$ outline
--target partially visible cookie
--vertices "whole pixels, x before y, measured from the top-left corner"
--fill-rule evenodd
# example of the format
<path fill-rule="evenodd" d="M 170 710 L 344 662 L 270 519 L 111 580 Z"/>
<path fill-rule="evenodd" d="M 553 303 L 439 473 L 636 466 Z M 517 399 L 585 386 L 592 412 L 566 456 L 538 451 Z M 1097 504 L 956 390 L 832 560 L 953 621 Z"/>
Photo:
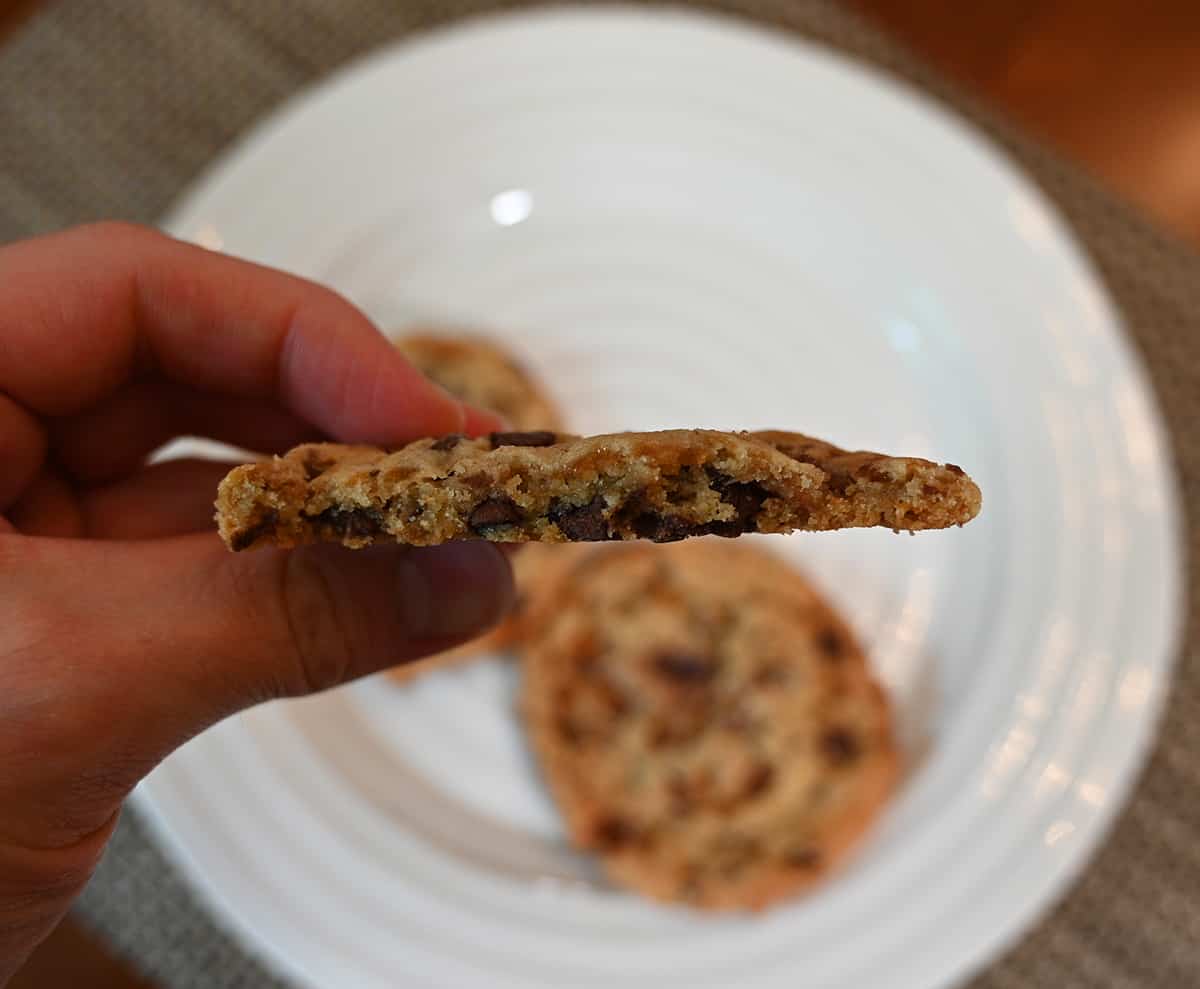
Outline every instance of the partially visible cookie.
<path fill-rule="evenodd" d="M 407 334 L 395 340 L 396 347 L 418 370 L 459 399 L 477 407 L 500 413 L 516 430 L 561 429 L 561 415 L 550 398 L 516 358 L 496 344 L 477 336 L 436 334 L 420 332 Z M 564 548 L 539 546 L 528 546 L 513 557 L 512 563 L 518 595 L 513 613 L 492 631 L 455 649 L 389 670 L 396 681 L 406 682 L 419 675 L 488 651 L 507 648 L 518 633 L 525 594 L 522 589 L 526 583 L 537 578 L 546 563 Z"/>
<path fill-rule="evenodd" d="M 533 601 L 523 659 L 522 707 L 529 737 L 574 845 L 598 853 L 611 879 L 657 900 L 684 902 L 703 909 L 758 909 L 812 884 L 834 869 L 871 824 L 896 784 L 899 761 L 887 702 L 851 632 L 804 578 L 772 555 L 732 543 L 699 540 L 668 547 L 630 546 L 594 551 Z"/>
<path fill-rule="evenodd" d="M 424 333 L 412 333 L 396 339 L 395 345 L 418 370 L 456 397 L 472 405 L 501 414 L 515 430 L 561 429 L 561 417 L 554 403 L 534 379 L 512 355 L 485 339 L 473 336 L 449 336 Z"/>
<path fill-rule="evenodd" d="M 565 542 L 643 539 L 665 542 L 702 534 L 733 535 L 874 526 L 911 531 L 965 524 L 978 513 L 980 490 L 959 467 L 865 452 L 851 453 L 798 434 L 726 432 L 699 429 L 573 437 L 546 430 L 498 433 L 474 439 L 454 435 L 416 441 L 394 452 L 366 446 L 306 444 L 270 461 L 237 467 L 221 482 L 216 504 L 220 534 L 234 552 L 263 544 L 286 546 L 324 540 L 360 548 L 380 540 L 426 546 L 469 537 L 504 542 Z"/>

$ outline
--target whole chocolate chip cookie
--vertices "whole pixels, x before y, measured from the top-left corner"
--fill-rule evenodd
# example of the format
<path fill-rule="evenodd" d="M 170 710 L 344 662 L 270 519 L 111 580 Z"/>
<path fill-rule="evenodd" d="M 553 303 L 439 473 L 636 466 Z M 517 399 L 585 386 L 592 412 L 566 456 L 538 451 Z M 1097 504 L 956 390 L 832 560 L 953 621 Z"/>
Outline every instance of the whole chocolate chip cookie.
<path fill-rule="evenodd" d="M 873 526 L 911 531 L 960 525 L 977 515 L 982 501 L 978 487 L 959 467 L 865 452 L 851 453 L 798 434 L 727 432 L 700 429 L 571 437 L 544 430 L 504 432 L 474 439 L 458 436 L 419 440 L 393 452 L 366 446 L 306 443 L 282 457 L 236 468 L 220 483 L 216 515 L 223 539 L 234 552 L 265 544 L 288 546 L 325 539 L 358 548 L 380 540 L 427 546 L 468 537 L 504 542 L 580 542 L 641 539 L 664 542 L 710 533 L 723 536 Z"/>
<path fill-rule="evenodd" d="M 517 430 L 560 429 L 562 424 L 558 409 L 543 389 L 512 355 L 496 344 L 477 336 L 411 333 L 397 339 L 394 344 L 418 370 L 456 397 L 478 407 L 499 413 Z"/>
<path fill-rule="evenodd" d="M 534 597 L 524 649 L 522 706 L 529 737 L 574 845 L 598 853 L 611 879 L 657 900 L 682 901 L 704 909 L 759 909 L 815 882 L 837 865 L 878 814 L 896 782 L 899 764 L 887 701 L 848 628 L 803 577 L 775 557 L 750 547 L 709 539 L 669 547 L 629 546 L 598 549 Z"/>

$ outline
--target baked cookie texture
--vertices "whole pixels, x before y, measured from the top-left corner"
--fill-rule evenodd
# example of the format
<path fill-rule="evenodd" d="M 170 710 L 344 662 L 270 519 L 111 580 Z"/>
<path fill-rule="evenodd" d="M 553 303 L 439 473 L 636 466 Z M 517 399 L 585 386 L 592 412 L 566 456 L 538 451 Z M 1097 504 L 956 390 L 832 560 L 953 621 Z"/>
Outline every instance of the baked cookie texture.
<path fill-rule="evenodd" d="M 977 485 L 957 466 L 867 452 L 847 452 L 825 442 L 789 432 L 727 432 L 699 429 L 620 433 L 581 438 L 545 430 L 498 433 L 473 439 L 458 435 L 421 439 L 393 452 L 369 446 L 305 444 L 274 460 L 237 467 L 221 482 L 216 502 L 220 535 L 234 552 L 266 544 L 289 546 L 324 540 L 359 548 L 381 540 L 428 546 L 458 539 L 481 538 L 501 542 L 585 542 L 640 539 L 668 542 L 700 534 L 735 535 L 874 526 L 913 531 L 965 524 L 979 512 L 981 497 Z"/>
<path fill-rule="evenodd" d="M 563 423 L 558 409 L 533 376 L 509 353 L 482 337 L 467 335 L 448 336 L 425 332 L 407 334 L 395 340 L 395 346 L 422 373 L 460 400 L 502 415 L 515 430 L 561 429 Z"/>
<path fill-rule="evenodd" d="M 659 901 L 681 901 L 706 910 L 759 909 L 815 883 L 835 869 L 872 823 L 896 784 L 899 762 L 888 704 L 850 630 L 803 576 L 767 552 L 707 538 L 667 547 L 640 545 L 597 548 L 533 596 L 522 657 L 522 713 L 531 744 L 575 846 L 597 853 L 612 880 Z"/>

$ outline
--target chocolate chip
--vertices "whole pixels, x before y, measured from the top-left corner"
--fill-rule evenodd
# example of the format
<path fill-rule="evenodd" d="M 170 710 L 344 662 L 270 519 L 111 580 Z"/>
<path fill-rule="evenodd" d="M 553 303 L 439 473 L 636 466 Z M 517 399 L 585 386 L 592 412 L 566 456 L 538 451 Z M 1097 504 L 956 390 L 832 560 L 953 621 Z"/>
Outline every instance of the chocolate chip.
<path fill-rule="evenodd" d="M 481 530 L 495 526 L 512 524 L 520 521 L 522 517 L 521 509 L 512 499 L 506 496 L 494 496 L 483 501 L 476 506 L 471 513 L 468 520 L 470 527 L 477 532 Z"/>
<path fill-rule="evenodd" d="M 827 730 L 821 738 L 821 748 L 830 763 L 836 766 L 848 765 L 856 760 L 861 752 L 861 746 L 858 739 L 851 730 L 843 727 L 834 727 Z"/>
<path fill-rule="evenodd" d="M 722 538 L 735 538 L 747 531 L 736 521 L 710 522 L 703 532 Z"/>
<path fill-rule="evenodd" d="M 652 722 L 647 731 L 647 746 L 653 750 L 685 745 L 693 741 L 709 727 L 711 716 L 711 705 L 702 703 L 695 705 L 683 704 L 672 709 L 667 715 Z"/>
<path fill-rule="evenodd" d="M 746 779 L 743 789 L 743 795 L 745 799 L 753 799 L 763 794 L 773 784 L 775 777 L 775 769 L 767 763 L 759 763 L 751 770 Z"/>
<path fill-rule="evenodd" d="M 739 482 L 724 474 L 711 468 L 707 468 L 710 486 L 718 492 L 722 501 L 733 506 L 736 516 L 733 520 L 711 523 L 706 529 L 713 534 L 723 536 L 734 536 L 757 530 L 756 518 L 766 499 L 773 495 L 758 482 Z"/>
<path fill-rule="evenodd" d="M 954 464 L 944 464 L 946 470 L 959 476 L 966 476 L 965 471 L 960 467 Z"/>
<path fill-rule="evenodd" d="M 326 471 L 334 463 L 333 459 L 321 457 L 312 451 L 308 451 L 305 456 L 302 463 L 306 476 L 307 480 L 311 481 Z"/>
<path fill-rule="evenodd" d="M 452 433 L 441 437 L 433 442 L 430 447 L 430 450 L 441 452 L 452 450 L 462 441 L 466 439 L 465 434 L 459 433 Z"/>
<path fill-rule="evenodd" d="M 790 679 L 788 671 L 785 667 L 777 663 L 765 663 L 756 669 L 752 676 L 751 681 L 753 686 L 763 688 L 770 688 L 784 684 Z"/>
<path fill-rule="evenodd" d="M 820 865 L 822 856 L 818 850 L 806 846 L 788 850 L 784 855 L 784 863 L 792 868 L 803 869 L 815 869 Z"/>
<path fill-rule="evenodd" d="M 637 516 L 632 520 L 631 527 L 639 538 L 648 539 L 658 543 L 678 541 L 692 535 L 696 535 L 705 531 L 705 527 L 674 516 L 665 516 L 648 512 Z"/>
<path fill-rule="evenodd" d="M 717 671 L 716 663 L 710 658 L 680 651 L 665 651 L 657 654 L 653 659 L 653 667 L 657 673 L 674 681 L 682 683 L 707 683 L 713 679 Z"/>
<path fill-rule="evenodd" d="M 585 733 L 573 720 L 566 716 L 560 715 L 556 720 L 556 725 L 558 733 L 561 739 L 572 747 L 577 746 L 583 740 Z"/>
<path fill-rule="evenodd" d="M 325 510 L 317 516 L 318 524 L 328 527 L 333 533 L 341 537 L 353 537 L 364 538 L 379 534 L 383 530 L 384 518 L 383 514 L 379 509 L 367 508 L 344 509 L 333 507 Z"/>
<path fill-rule="evenodd" d="M 586 505 L 574 507 L 557 503 L 550 508 L 549 517 L 570 541 L 604 541 L 611 538 L 604 514 L 606 503 L 602 495 L 597 495 Z"/>
<path fill-rule="evenodd" d="M 837 630 L 832 627 L 825 627 L 819 632 L 816 640 L 818 648 L 825 654 L 826 658 L 832 661 L 837 661 L 843 658 L 845 654 L 845 643 Z"/>
<path fill-rule="evenodd" d="M 549 431 L 528 431 L 524 432 L 494 432 L 489 435 L 493 449 L 504 446 L 543 447 L 554 445 L 557 441 L 556 433 Z"/>
<path fill-rule="evenodd" d="M 635 838 L 636 832 L 632 824 L 625 819 L 617 816 L 603 817 L 595 823 L 592 833 L 593 840 L 599 849 L 607 851 L 612 851 L 626 845 Z"/>
<path fill-rule="evenodd" d="M 855 483 L 855 480 L 849 472 L 830 469 L 826 468 L 828 472 L 828 478 L 827 485 L 830 491 L 840 497 L 845 497 L 848 489 L 851 485 Z"/>
<path fill-rule="evenodd" d="M 231 543 L 233 551 L 241 551 L 248 548 L 262 537 L 272 533 L 278 520 L 278 513 L 274 510 L 266 510 L 258 520 L 249 527 L 240 531 L 232 537 Z"/>
<path fill-rule="evenodd" d="M 770 492 L 756 482 L 737 482 L 727 485 L 722 494 L 722 500 L 733 505 L 738 514 L 738 518 L 743 521 L 751 520 L 758 513 L 766 499 L 770 496 Z"/>
<path fill-rule="evenodd" d="M 734 507 L 736 514 L 736 521 L 743 531 L 754 531 L 756 527 L 756 518 L 770 492 L 755 482 L 736 482 L 726 486 L 721 493 L 722 500 Z"/>

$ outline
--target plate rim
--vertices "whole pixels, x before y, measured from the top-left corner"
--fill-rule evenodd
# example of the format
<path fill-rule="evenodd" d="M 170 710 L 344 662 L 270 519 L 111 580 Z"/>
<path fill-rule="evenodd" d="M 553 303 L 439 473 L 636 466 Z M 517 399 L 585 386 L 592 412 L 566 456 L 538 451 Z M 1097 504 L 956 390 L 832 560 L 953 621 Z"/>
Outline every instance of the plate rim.
<path fill-rule="evenodd" d="M 605 4 L 600 7 L 544 7 L 477 14 L 413 32 L 350 59 L 333 72 L 293 92 L 214 157 L 173 202 L 159 224 L 180 236 L 185 219 L 226 174 L 320 98 L 374 67 L 442 39 L 486 34 L 496 28 L 510 29 L 519 24 L 541 27 L 553 22 L 598 20 L 627 22 L 642 27 L 673 23 L 718 29 L 788 48 L 796 55 L 826 62 L 837 71 L 859 75 L 920 111 L 932 123 L 953 134 L 1004 173 L 1004 178 L 1032 197 L 1052 222 L 1056 243 L 1069 253 L 1095 289 L 1116 332 L 1110 341 L 1124 362 L 1146 406 L 1157 441 L 1156 467 L 1164 485 L 1163 517 L 1169 556 L 1164 562 L 1162 578 L 1170 592 L 1165 607 L 1169 620 L 1163 632 L 1163 655 L 1137 721 L 1131 727 L 1109 791 L 1060 872 L 968 953 L 971 957 L 943 975 L 937 985 L 954 984 L 1004 955 L 1072 890 L 1127 808 L 1145 772 L 1162 723 L 1185 633 L 1189 558 L 1174 435 L 1166 419 L 1148 367 L 1122 313 L 1088 251 L 1056 203 L 1010 153 L 952 105 L 883 68 L 801 35 L 769 27 L 742 16 L 676 7 L 648 9 L 627 4 Z M 161 849 L 208 908 L 207 914 L 243 948 L 288 977 L 304 980 L 304 973 L 257 933 L 253 922 L 209 883 L 150 792 L 152 788 L 138 787 L 132 799 Z"/>

